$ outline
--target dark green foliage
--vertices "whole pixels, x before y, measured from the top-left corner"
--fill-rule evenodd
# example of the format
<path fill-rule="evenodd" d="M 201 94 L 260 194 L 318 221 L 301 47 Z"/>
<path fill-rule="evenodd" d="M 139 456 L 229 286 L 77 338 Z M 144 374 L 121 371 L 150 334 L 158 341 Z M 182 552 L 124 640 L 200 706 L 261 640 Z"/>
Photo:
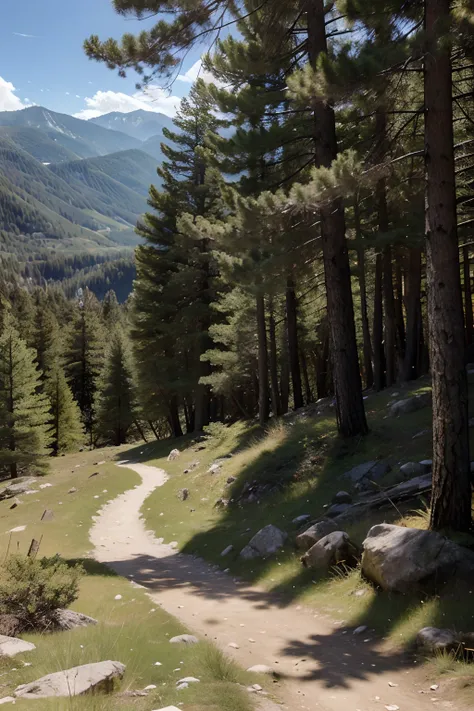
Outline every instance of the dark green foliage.
<path fill-rule="evenodd" d="M 77 599 L 79 592 L 79 583 L 84 571 L 80 565 L 70 566 L 58 557 L 38 559 L 14 554 L 4 562 L 0 574 L 0 614 L 14 615 L 19 621 L 19 631 L 42 631 L 55 626 L 54 614 L 59 609 L 67 608 Z"/>
<path fill-rule="evenodd" d="M 0 339 L 0 450 L 1 468 L 15 478 L 24 472 L 44 472 L 51 439 L 51 431 L 48 398 L 40 391 L 41 375 L 36 363 L 36 353 L 21 339 L 10 315 L 4 319 L 3 329 Z"/>
<path fill-rule="evenodd" d="M 81 419 L 81 412 L 73 396 L 65 376 L 64 370 L 60 362 L 56 360 L 47 369 L 45 374 L 44 391 L 50 401 L 52 448 L 55 455 L 78 449 L 84 441 L 84 431 Z"/>

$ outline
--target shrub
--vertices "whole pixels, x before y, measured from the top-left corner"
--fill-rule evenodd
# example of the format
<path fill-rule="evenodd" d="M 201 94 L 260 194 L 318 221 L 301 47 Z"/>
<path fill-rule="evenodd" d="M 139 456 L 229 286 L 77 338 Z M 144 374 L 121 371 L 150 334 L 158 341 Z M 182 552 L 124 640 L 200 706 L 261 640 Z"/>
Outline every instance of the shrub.
<path fill-rule="evenodd" d="M 45 629 L 53 623 L 55 611 L 60 608 L 66 608 L 77 598 L 80 578 L 84 571 L 80 565 L 70 567 L 58 556 L 36 560 L 22 555 L 14 555 L 7 560 L 0 571 L 0 614 L 7 614 L 15 616 L 20 622 L 20 631 L 27 629 Z"/>

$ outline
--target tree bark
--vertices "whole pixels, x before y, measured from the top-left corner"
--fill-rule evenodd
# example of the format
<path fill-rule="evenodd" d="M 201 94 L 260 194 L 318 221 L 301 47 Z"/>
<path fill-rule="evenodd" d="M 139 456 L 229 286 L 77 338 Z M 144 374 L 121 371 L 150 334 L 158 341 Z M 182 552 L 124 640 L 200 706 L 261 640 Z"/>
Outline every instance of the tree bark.
<path fill-rule="evenodd" d="M 472 295 L 472 291 L 470 269 L 470 262 L 469 247 L 464 245 L 463 250 L 463 261 L 464 283 L 464 301 L 465 317 L 466 339 L 466 343 L 470 346 L 473 342 L 473 337 L 474 333 L 473 328 L 473 316 Z"/>
<path fill-rule="evenodd" d="M 278 360 L 276 338 L 276 329 L 273 305 L 273 300 L 271 300 L 270 305 L 269 330 L 270 350 L 270 372 L 271 390 L 272 410 L 274 416 L 280 416 L 282 412 L 279 388 L 278 379 Z"/>
<path fill-rule="evenodd" d="M 280 383 L 281 405 L 281 413 L 282 415 L 287 413 L 289 409 L 289 380 L 290 376 L 289 371 L 288 343 L 287 334 L 287 330 L 286 315 L 285 318 L 285 322 L 283 331 L 283 335 L 281 347 L 280 370 Z"/>
<path fill-rule="evenodd" d="M 395 249 L 395 288 L 396 292 L 395 307 L 396 337 L 399 366 L 398 370 L 401 372 L 405 351 L 405 343 L 406 339 L 403 306 L 404 302 L 403 293 L 403 281 L 402 264 L 404 264 L 404 260 L 400 249 Z"/>
<path fill-rule="evenodd" d="M 268 358 L 264 295 L 259 295 L 256 297 L 257 317 L 258 353 L 259 413 L 259 421 L 262 426 L 268 421 L 269 415 L 269 397 L 268 374 Z"/>
<path fill-rule="evenodd" d="M 333 203 L 321 210 L 321 236 L 327 295 L 328 316 L 331 332 L 331 344 L 333 351 L 333 361 L 338 431 L 344 437 L 366 434 L 368 430 L 362 395 L 362 385 L 359 367 L 355 327 L 349 258 L 345 234 L 345 219 L 342 201 L 336 199 Z M 316 165 L 329 167 L 338 154 L 334 111 L 328 102 L 317 101 L 313 113 L 313 133 Z M 327 44 L 324 0 L 307 0 L 308 51 L 310 64 L 315 68 L 320 54 L 327 54 Z"/>
<path fill-rule="evenodd" d="M 402 371 L 402 380 L 405 382 L 418 378 L 420 374 L 419 368 L 421 356 L 420 351 L 421 346 L 420 335 L 420 328 L 422 328 L 420 303 L 421 297 L 421 258 L 422 252 L 421 248 L 414 247 L 409 249 L 408 268 L 406 280 L 406 308 L 407 316 L 405 353 Z"/>
<path fill-rule="evenodd" d="M 174 437 L 179 437 L 183 436 L 183 432 L 181 426 L 179 414 L 178 400 L 177 396 L 173 396 L 170 400 L 168 405 L 169 413 L 169 421 L 172 433 Z"/>
<path fill-rule="evenodd" d="M 300 352 L 301 364 L 301 368 L 305 390 L 306 404 L 313 402 L 313 394 L 312 394 L 308 371 L 306 356 L 304 349 L 301 349 Z"/>
<path fill-rule="evenodd" d="M 385 385 L 385 357 L 383 339 L 383 258 L 381 253 L 377 253 L 376 257 L 375 270 L 374 304 L 373 339 L 374 369 L 374 387 L 376 391 L 381 391 Z"/>
<path fill-rule="evenodd" d="M 384 298 L 385 324 L 385 354 L 386 376 L 386 386 L 389 387 L 396 381 L 396 321 L 393 285 L 392 254 L 391 246 L 386 246 L 383 253 L 383 271 L 384 275 L 383 284 Z"/>
<path fill-rule="evenodd" d="M 294 281 L 290 276 L 287 280 L 286 299 L 287 327 L 289 360 L 293 391 L 294 409 L 301 408 L 304 403 L 303 401 L 301 375 L 299 356 L 298 332 L 297 323 L 297 304 Z"/>
<path fill-rule="evenodd" d="M 456 197 L 453 137 L 451 49 L 448 42 L 443 40 L 440 34 L 448 29 L 451 18 L 451 0 L 425 0 L 425 31 L 426 45 L 424 53 L 426 209 L 425 214 L 425 233 L 427 249 L 428 310 L 433 397 L 433 485 L 430 526 L 437 530 L 447 528 L 463 531 L 469 530 L 471 523 L 471 495 L 464 327 L 456 212 Z"/>
<path fill-rule="evenodd" d="M 365 253 L 364 248 L 360 241 L 362 239 L 360 223 L 359 207 L 356 200 L 354 207 L 355 223 L 355 229 L 357 244 L 356 250 L 357 256 L 358 277 L 360 294 L 360 299 L 361 317 L 363 340 L 363 353 L 364 365 L 365 383 L 367 388 L 371 388 L 373 384 L 372 348 L 368 313 L 366 284 L 365 265 Z"/>

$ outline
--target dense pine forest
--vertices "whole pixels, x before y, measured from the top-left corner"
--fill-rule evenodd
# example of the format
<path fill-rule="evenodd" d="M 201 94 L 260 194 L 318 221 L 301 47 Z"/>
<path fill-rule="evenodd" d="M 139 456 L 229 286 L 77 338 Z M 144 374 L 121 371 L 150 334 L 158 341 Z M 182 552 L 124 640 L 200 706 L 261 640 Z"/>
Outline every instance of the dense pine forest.
<path fill-rule="evenodd" d="M 202 431 L 211 422 L 257 417 L 261 424 L 325 397 L 333 398 L 340 437 L 363 437 L 367 432 L 363 389 L 383 390 L 431 373 L 433 394 L 433 468 L 432 527 L 466 530 L 471 526 L 471 482 L 468 431 L 466 367 L 474 338 L 471 235 L 472 229 L 474 8 L 469 0 L 382 1 L 342 0 L 326 4 L 321 0 L 176 1 L 170 5 L 158 0 L 114 0 L 118 14 L 140 18 L 168 11 L 151 30 L 117 40 L 91 36 L 84 45 L 88 56 L 122 73 L 137 71 L 145 84 L 156 76 L 174 78 L 185 53 L 205 39 L 211 48 L 204 62 L 215 83 L 198 78 L 170 127 L 163 128 L 162 163 L 148 197 L 148 212 L 138 221 L 135 260 L 103 265 L 95 283 L 94 272 L 68 274 L 63 287 L 47 285 L 46 267 L 42 266 L 43 286 L 29 286 L 25 269 L 19 279 L 5 274 L 0 349 L 0 406 L 4 415 L 0 432 L 2 461 L 12 475 L 69 448 Z M 132 295 L 127 291 L 137 269 Z"/>

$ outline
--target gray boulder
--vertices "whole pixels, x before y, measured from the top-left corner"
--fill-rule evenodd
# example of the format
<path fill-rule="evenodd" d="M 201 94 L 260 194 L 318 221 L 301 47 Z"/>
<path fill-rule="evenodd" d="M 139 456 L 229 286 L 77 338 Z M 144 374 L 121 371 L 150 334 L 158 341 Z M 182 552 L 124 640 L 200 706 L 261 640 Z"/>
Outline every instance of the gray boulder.
<path fill-rule="evenodd" d="M 337 527 L 335 523 L 328 519 L 323 519 L 312 526 L 296 537 L 296 546 L 301 550 L 306 551 L 323 538 L 332 532 L 337 531 Z"/>
<path fill-rule="evenodd" d="M 0 656 L 5 656 L 12 657 L 36 649 L 35 645 L 18 638 L 0 635 Z"/>
<path fill-rule="evenodd" d="M 454 651 L 461 645 L 457 635 L 452 630 L 446 629 L 440 629 L 432 627 L 426 627 L 419 631 L 416 640 L 417 646 L 424 651 L 429 653 L 448 652 Z"/>
<path fill-rule="evenodd" d="M 432 468 L 433 462 L 431 459 L 426 459 L 419 462 L 419 463 L 424 469 L 426 473 L 432 472 Z"/>
<path fill-rule="evenodd" d="M 179 500 L 183 501 L 183 502 L 187 500 L 189 497 L 189 495 L 190 493 L 188 488 L 184 488 L 179 490 L 177 495 Z"/>
<path fill-rule="evenodd" d="M 5 487 L 0 490 L 0 500 L 9 499 L 24 493 L 29 490 L 32 486 L 36 484 L 38 480 L 33 477 L 21 477 L 23 478 L 16 479 L 14 483 L 11 483 Z"/>
<path fill-rule="evenodd" d="M 258 531 L 240 553 L 240 557 L 247 560 L 259 557 L 265 557 L 273 554 L 282 548 L 287 538 L 287 534 L 275 526 L 270 524 Z"/>
<path fill-rule="evenodd" d="M 396 402 L 391 405 L 389 413 L 392 416 L 397 416 L 411 413 L 428 406 L 431 405 L 432 396 L 430 391 L 429 393 L 425 393 L 404 399 Z"/>
<path fill-rule="evenodd" d="M 297 526 L 302 526 L 302 524 L 306 523 L 311 519 L 311 515 L 309 514 L 302 514 L 292 520 L 292 524 L 296 525 Z"/>
<path fill-rule="evenodd" d="M 405 477 L 410 478 L 420 476 L 426 473 L 426 469 L 421 463 L 411 462 L 407 462 L 400 467 L 400 470 Z"/>
<path fill-rule="evenodd" d="M 385 590 L 401 592 L 409 591 L 415 586 L 429 583 L 433 581 L 442 582 L 456 575 L 463 576 L 474 576 L 474 554 L 450 541 L 438 533 L 386 524 L 380 524 L 371 528 L 363 544 L 362 571 L 367 578 Z"/>
<path fill-rule="evenodd" d="M 170 643 L 175 644 L 187 644 L 189 645 L 196 644 L 200 641 L 193 635 L 183 634 L 174 637 L 170 639 Z"/>
<path fill-rule="evenodd" d="M 376 461 L 370 461 L 358 465 L 354 467 L 343 475 L 349 479 L 355 484 L 362 480 L 364 478 L 368 476 L 371 471 L 377 463 Z"/>
<path fill-rule="evenodd" d="M 75 667 L 45 676 L 36 681 L 19 686 L 14 692 L 16 697 L 28 699 L 36 699 L 52 697 L 66 697 L 82 695 L 94 691 L 112 692 L 114 687 L 114 681 L 123 677 L 126 666 L 118 661 L 105 661 L 103 662 L 87 664 Z"/>
<path fill-rule="evenodd" d="M 172 450 L 171 450 L 167 458 L 168 461 L 173 461 L 179 457 L 180 456 L 180 452 L 178 449 L 174 449 Z"/>
<path fill-rule="evenodd" d="M 352 495 L 345 491 L 340 491 L 333 497 L 332 502 L 334 504 L 348 504 L 352 503 Z"/>
<path fill-rule="evenodd" d="M 82 627 L 99 624 L 97 620 L 81 613 L 65 609 L 59 609 L 54 613 L 53 623 L 55 627 L 61 630 L 69 630 Z"/>
<path fill-rule="evenodd" d="M 353 565 L 357 563 L 359 555 L 358 548 L 351 542 L 347 533 L 340 531 L 336 531 L 326 536 L 308 550 L 300 560 L 306 568 L 312 568 L 327 569 L 338 564 L 345 563 L 349 565 Z"/>
<path fill-rule="evenodd" d="M 332 504 L 326 512 L 326 516 L 329 518 L 335 518 L 347 512 L 351 507 L 350 503 L 341 503 L 339 504 Z"/>

